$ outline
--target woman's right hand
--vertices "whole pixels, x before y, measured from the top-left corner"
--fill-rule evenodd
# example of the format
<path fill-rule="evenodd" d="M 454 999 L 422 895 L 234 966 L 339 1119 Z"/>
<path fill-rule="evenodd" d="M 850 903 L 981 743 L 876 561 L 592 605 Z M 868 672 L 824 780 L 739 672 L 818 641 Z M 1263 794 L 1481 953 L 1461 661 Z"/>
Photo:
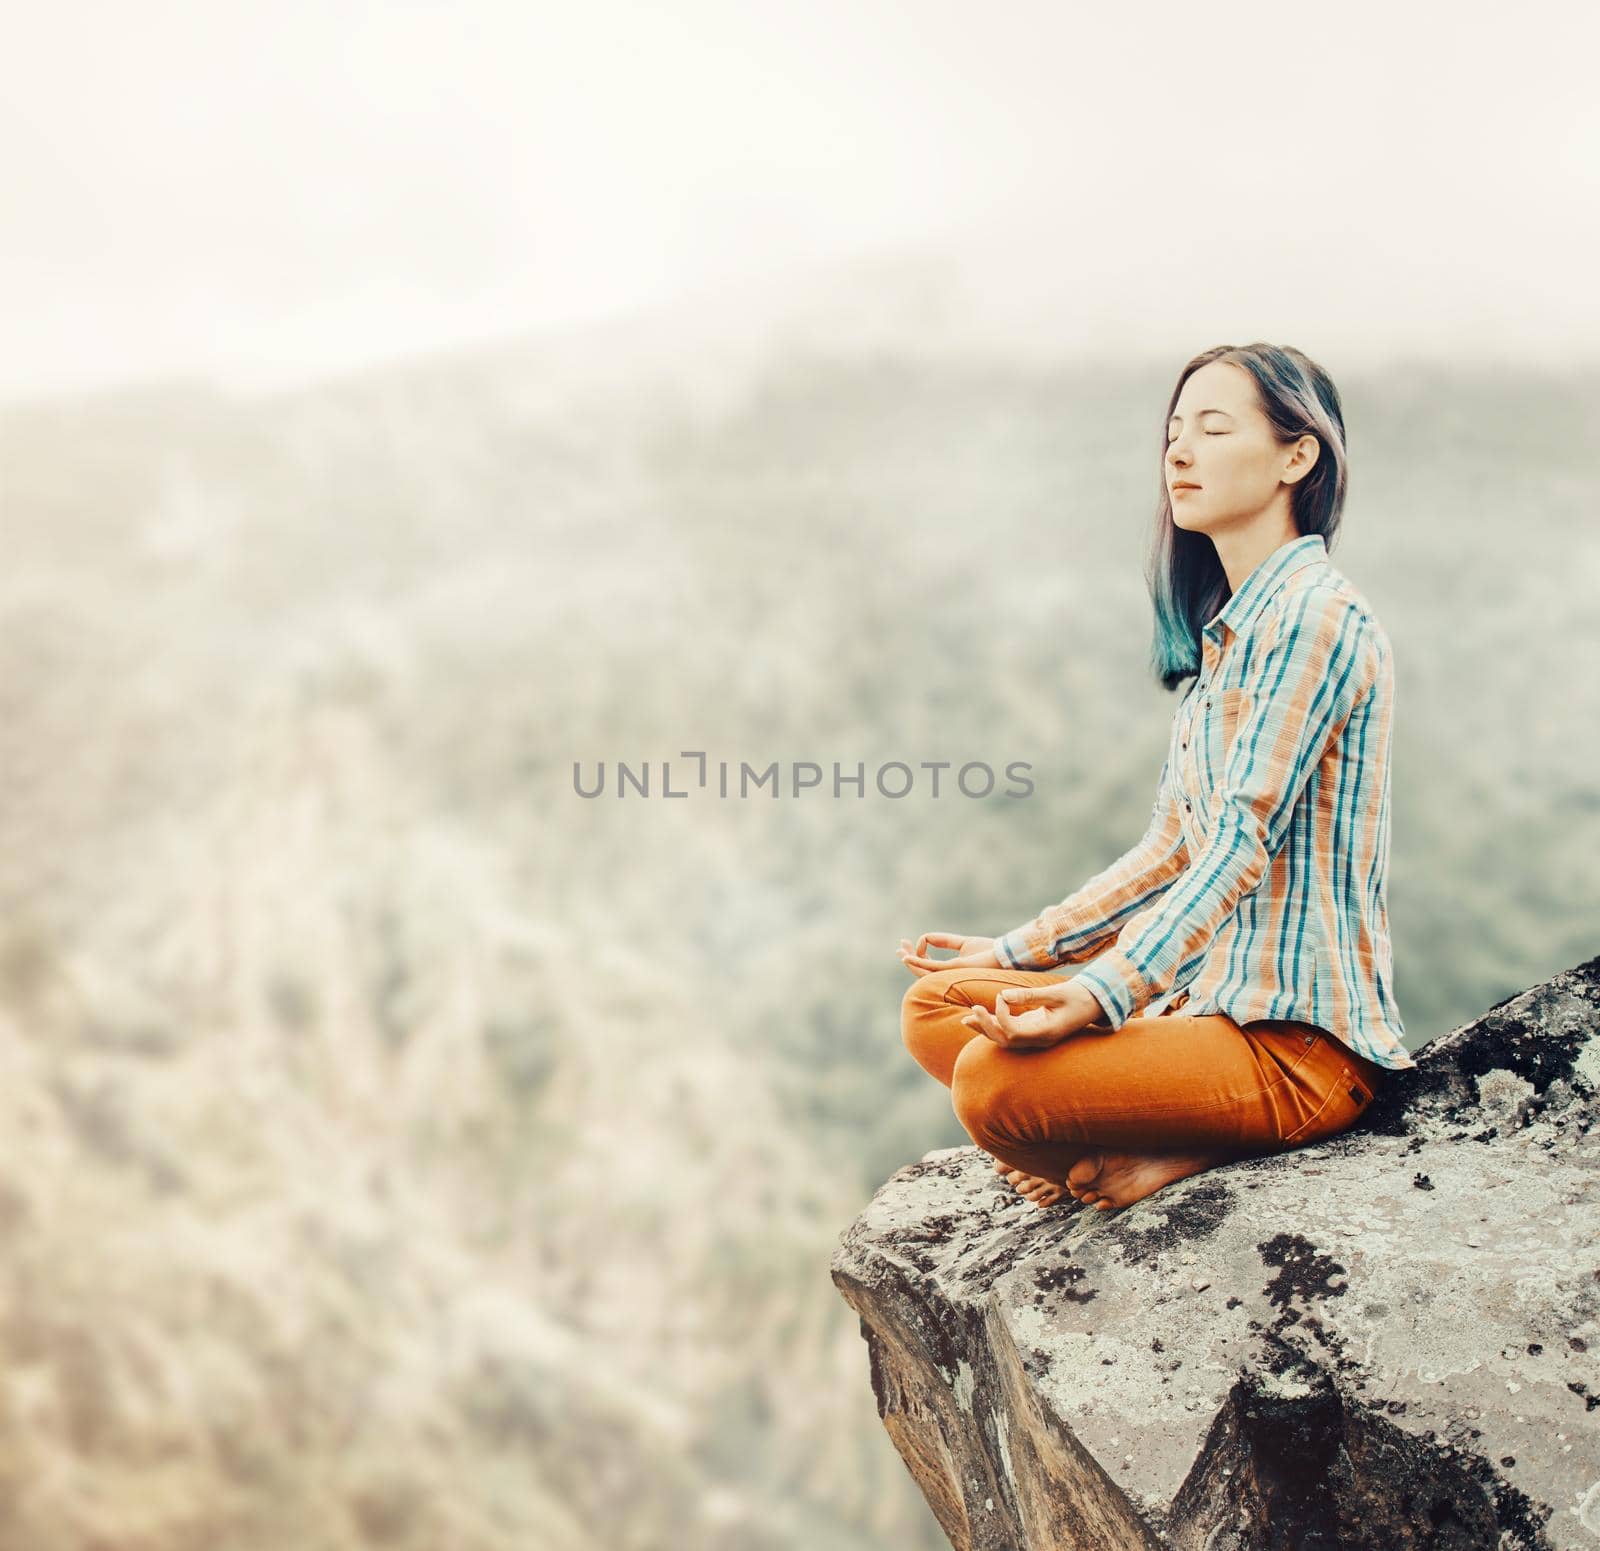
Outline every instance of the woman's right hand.
<path fill-rule="evenodd" d="M 898 952 L 902 961 L 915 975 L 919 976 L 954 967 L 1003 968 L 993 950 L 993 938 L 940 932 L 924 933 L 914 944 L 903 938 Z M 929 947 L 954 949 L 957 957 L 941 960 L 928 959 L 925 955 Z"/>

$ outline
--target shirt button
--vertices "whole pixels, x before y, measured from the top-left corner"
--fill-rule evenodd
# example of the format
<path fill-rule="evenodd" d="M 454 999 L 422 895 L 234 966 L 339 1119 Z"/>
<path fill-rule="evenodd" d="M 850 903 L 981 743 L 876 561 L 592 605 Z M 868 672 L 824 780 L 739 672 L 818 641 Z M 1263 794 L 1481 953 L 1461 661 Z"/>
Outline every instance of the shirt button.
<path fill-rule="evenodd" d="M 1191 805 L 1189 801 L 1185 799 L 1184 805 L 1186 812 L 1192 812 Z"/>
<path fill-rule="evenodd" d="M 1181 742 L 1180 747 L 1182 750 L 1186 750 L 1187 746 L 1186 740 Z"/>

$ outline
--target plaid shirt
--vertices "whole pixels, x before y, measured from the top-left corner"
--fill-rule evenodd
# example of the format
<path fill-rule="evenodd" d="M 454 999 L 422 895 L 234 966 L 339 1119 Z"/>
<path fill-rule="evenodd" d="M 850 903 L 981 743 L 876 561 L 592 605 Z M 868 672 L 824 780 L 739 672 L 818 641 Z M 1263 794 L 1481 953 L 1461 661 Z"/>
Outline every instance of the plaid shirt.
<path fill-rule="evenodd" d="M 994 942 L 1000 963 L 1021 970 L 1092 960 L 1078 973 L 1116 1029 L 1161 996 L 1190 1014 L 1225 1013 L 1239 1023 L 1287 1019 L 1317 1025 L 1381 1067 L 1414 1068 L 1397 1005 L 1386 903 L 1394 674 L 1389 638 L 1361 595 L 1331 563 L 1321 534 L 1290 540 L 1259 564 L 1203 631 L 1201 667 L 1176 709 L 1148 831 L 1136 846 L 1065 899 Z"/>

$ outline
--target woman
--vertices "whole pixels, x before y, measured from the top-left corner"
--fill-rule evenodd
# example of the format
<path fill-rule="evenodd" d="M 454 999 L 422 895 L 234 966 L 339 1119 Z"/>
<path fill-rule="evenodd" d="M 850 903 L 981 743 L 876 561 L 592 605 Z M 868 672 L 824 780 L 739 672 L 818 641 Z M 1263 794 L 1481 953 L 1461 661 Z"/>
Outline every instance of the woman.
<path fill-rule="evenodd" d="M 1325 371 L 1297 350 L 1260 343 L 1208 350 L 1185 366 L 1168 407 L 1156 543 L 1149 577 L 1155 609 L 1154 668 L 1167 689 L 1192 679 L 1176 709 L 1149 828 L 1139 844 L 1058 904 L 997 939 L 940 932 L 901 942 L 900 957 L 916 977 L 903 1002 L 903 1036 L 916 1061 L 947 1085 L 963 1127 L 1035 1206 L 1053 1205 L 1065 1192 L 1101 1210 L 1123 1206 L 1221 1161 L 1314 1143 L 1346 1129 L 1371 1101 L 1387 1070 L 1413 1067 L 1395 999 L 1386 902 L 1394 677 L 1390 641 L 1364 598 L 1328 560 L 1346 493 L 1346 452 L 1340 396 Z M 1072 978 L 1048 972 L 1062 963 L 1084 965 Z M 930 947 L 955 948 L 954 959 L 927 959 Z"/>

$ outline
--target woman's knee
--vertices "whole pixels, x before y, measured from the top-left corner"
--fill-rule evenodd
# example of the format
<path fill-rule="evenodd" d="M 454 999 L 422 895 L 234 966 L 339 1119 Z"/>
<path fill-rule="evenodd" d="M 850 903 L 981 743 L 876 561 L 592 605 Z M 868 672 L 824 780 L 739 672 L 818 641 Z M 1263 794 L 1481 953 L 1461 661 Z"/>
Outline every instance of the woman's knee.
<path fill-rule="evenodd" d="M 964 1003 L 958 1012 L 955 1005 L 947 999 L 946 992 L 954 977 L 950 971 L 937 971 L 918 977 L 907 989 L 902 1000 L 901 1023 L 903 1042 L 915 1054 L 919 1044 L 928 1039 L 930 1031 L 942 1028 L 950 1018 L 958 1018 L 966 1012 Z"/>
<path fill-rule="evenodd" d="M 933 1003 L 944 1002 L 950 987 L 958 983 L 965 973 L 971 972 L 958 969 L 943 969 L 925 973 L 915 978 L 907 988 L 904 999 L 907 1004 L 915 1000 Z"/>
<path fill-rule="evenodd" d="M 942 975 L 930 974 L 918 978 L 906 991 L 902 1004 L 901 1029 L 903 1043 L 917 1064 L 948 1087 L 954 1063 L 963 1044 L 972 1037 L 972 1031 L 959 1022 L 965 1011 L 964 1006 L 946 1001 L 940 983 Z"/>

